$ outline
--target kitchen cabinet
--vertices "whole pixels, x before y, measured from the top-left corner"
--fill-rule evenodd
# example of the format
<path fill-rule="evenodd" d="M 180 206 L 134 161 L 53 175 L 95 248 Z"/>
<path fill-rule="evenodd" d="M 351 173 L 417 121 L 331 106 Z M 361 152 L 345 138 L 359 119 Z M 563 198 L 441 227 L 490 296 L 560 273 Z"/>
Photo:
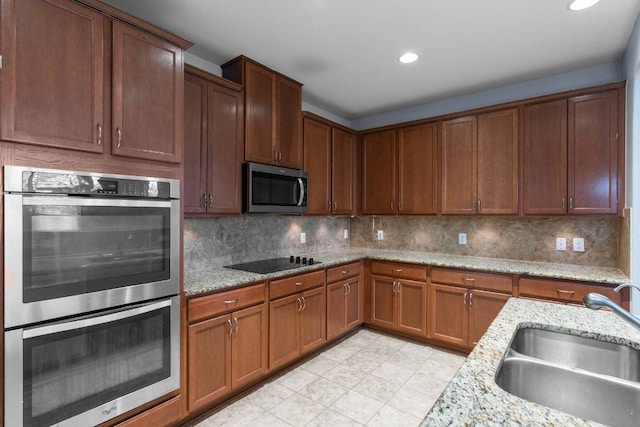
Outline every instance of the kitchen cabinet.
<path fill-rule="evenodd" d="M 169 425 L 179 422 L 181 415 L 180 411 L 181 401 L 181 395 L 178 395 L 165 402 L 161 403 L 156 406 L 121 423 L 117 423 L 117 427 L 140 427 L 156 425 Z"/>
<path fill-rule="evenodd" d="M 270 282 L 269 325 L 269 368 L 273 369 L 283 366 L 305 354 L 317 349 L 326 342 L 326 303 L 325 272 L 322 270 Z"/>
<path fill-rule="evenodd" d="M 374 261 L 371 265 L 371 324 L 410 334 L 426 337 L 427 329 L 427 297 L 426 266 L 382 262 Z"/>
<path fill-rule="evenodd" d="M 347 265 L 335 267 L 327 270 L 327 341 L 348 332 L 363 323 L 363 288 L 361 276 L 361 263 L 353 263 Z"/>
<path fill-rule="evenodd" d="M 184 211 L 185 215 L 200 214 L 238 214 L 242 213 L 243 105 L 241 86 L 188 66 L 184 84 L 185 111 L 184 186 Z"/>
<path fill-rule="evenodd" d="M 307 113 L 303 120 L 304 142 L 304 169 L 309 175 L 310 189 L 308 199 L 308 209 L 306 214 L 336 215 L 343 214 L 349 215 L 353 213 L 353 176 L 355 156 L 355 134 L 334 126 L 329 122 L 311 117 Z"/>
<path fill-rule="evenodd" d="M 585 214 L 617 214 L 619 193 L 618 186 L 618 136 L 618 89 L 577 96 L 528 105 L 524 106 L 524 214 L 580 215 Z"/>
<path fill-rule="evenodd" d="M 613 291 L 613 288 L 600 285 L 593 283 L 585 283 L 529 277 L 522 277 L 519 281 L 519 296 L 525 298 L 583 306 L 582 300 L 588 293 L 593 292 L 599 293 L 607 297 L 617 304 L 629 309 L 629 294 L 628 289 L 624 289 L 620 292 Z"/>
<path fill-rule="evenodd" d="M 231 291 L 193 299 L 188 301 L 188 390 L 188 405 L 190 410 L 203 407 L 226 396 L 233 390 L 257 380 L 267 372 L 268 338 L 267 306 L 264 302 L 265 294 L 264 283 L 239 290 Z"/>
<path fill-rule="evenodd" d="M 245 100 L 244 110 L 245 114 L 244 157 L 245 161 L 249 161 L 300 169 L 302 165 L 303 148 L 302 143 L 302 85 L 244 56 L 240 56 L 222 66 L 223 76 L 244 86 Z"/>
<path fill-rule="evenodd" d="M 363 161 L 362 190 L 362 210 L 364 214 L 437 214 L 437 124 L 432 123 L 376 132 L 363 135 L 362 139 Z"/>
<path fill-rule="evenodd" d="M 508 275 L 499 275 L 435 268 L 431 271 L 430 298 L 431 306 L 430 335 L 432 339 L 466 348 L 472 348 L 482 336 L 510 297 L 512 292 L 512 277 Z"/>
<path fill-rule="evenodd" d="M 3 62 L 1 139 L 8 141 L 99 153 L 108 152 L 104 147 L 110 145 L 110 154 L 135 158 L 177 163 L 182 162 L 183 126 L 183 60 L 181 47 L 121 21 L 108 19 L 99 11 L 68 0 L 11 0 L 2 2 L 2 42 Z M 111 94 L 110 102 L 105 98 Z"/>
<path fill-rule="evenodd" d="M 518 214 L 518 147 L 519 143 L 518 108 L 503 110 L 442 121 L 441 154 L 441 214 Z"/>

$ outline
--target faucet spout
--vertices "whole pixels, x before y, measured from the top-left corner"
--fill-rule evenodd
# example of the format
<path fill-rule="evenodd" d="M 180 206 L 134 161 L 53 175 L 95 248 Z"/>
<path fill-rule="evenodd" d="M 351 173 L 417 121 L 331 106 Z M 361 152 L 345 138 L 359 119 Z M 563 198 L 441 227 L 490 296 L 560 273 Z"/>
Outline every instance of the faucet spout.
<path fill-rule="evenodd" d="M 606 307 L 612 310 L 617 315 L 640 331 L 640 319 L 618 305 L 605 296 L 598 293 L 588 293 L 583 299 L 585 306 L 596 311 L 602 307 Z"/>

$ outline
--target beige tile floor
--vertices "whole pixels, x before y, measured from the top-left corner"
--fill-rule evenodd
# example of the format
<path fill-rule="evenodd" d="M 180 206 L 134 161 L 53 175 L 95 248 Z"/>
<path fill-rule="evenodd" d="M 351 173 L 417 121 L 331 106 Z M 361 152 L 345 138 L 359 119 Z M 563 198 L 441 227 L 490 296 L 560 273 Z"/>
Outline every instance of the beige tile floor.
<path fill-rule="evenodd" d="M 268 383 L 199 423 L 196 427 L 251 426 L 328 426 L 332 427 L 353 426 L 368 426 L 401 427 L 418 426 L 440 394 L 465 360 L 463 355 L 412 342 L 363 329 L 347 339 L 321 353 L 310 360 Z"/>

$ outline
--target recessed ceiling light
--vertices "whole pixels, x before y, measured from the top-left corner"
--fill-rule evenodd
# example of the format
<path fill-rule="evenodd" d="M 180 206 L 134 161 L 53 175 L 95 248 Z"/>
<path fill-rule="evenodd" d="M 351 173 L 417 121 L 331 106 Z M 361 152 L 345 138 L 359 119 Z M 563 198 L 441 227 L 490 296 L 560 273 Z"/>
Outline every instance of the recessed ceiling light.
<path fill-rule="evenodd" d="M 570 10 L 575 11 L 582 10 L 590 7 L 596 4 L 600 0 L 574 0 L 570 3 L 569 8 Z"/>
<path fill-rule="evenodd" d="M 398 59 L 401 63 L 405 63 L 406 64 L 414 62 L 418 59 L 418 55 L 412 52 L 407 52 L 399 57 Z"/>

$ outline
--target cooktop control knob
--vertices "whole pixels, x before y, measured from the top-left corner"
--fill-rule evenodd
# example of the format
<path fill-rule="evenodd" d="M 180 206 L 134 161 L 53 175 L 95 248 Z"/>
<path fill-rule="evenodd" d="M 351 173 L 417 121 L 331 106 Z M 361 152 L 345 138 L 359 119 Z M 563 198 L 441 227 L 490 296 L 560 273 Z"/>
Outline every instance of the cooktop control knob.
<path fill-rule="evenodd" d="M 292 254 L 289 258 L 289 262 L 292 263 L 296 262 L 295 261 L 295 259 L 293 255 Z"/>
<path fill-rule="evenodd" d="M 302 257 L 302 264 L 306 265 L 307 263 L 307 259 L 306 257 Z"/>
<path fill-rule="evenodd" d="M 314 264 L 314 260 L 311 256 L 308 260 L 308 265 L 312 265 Z"/>
<path fill-rule="evenodd" d="M 296 264 L 300 264 L 301 260 L 301 257 L 300 256 L 296 256 L 295 258 L 295 262 Z"/>

